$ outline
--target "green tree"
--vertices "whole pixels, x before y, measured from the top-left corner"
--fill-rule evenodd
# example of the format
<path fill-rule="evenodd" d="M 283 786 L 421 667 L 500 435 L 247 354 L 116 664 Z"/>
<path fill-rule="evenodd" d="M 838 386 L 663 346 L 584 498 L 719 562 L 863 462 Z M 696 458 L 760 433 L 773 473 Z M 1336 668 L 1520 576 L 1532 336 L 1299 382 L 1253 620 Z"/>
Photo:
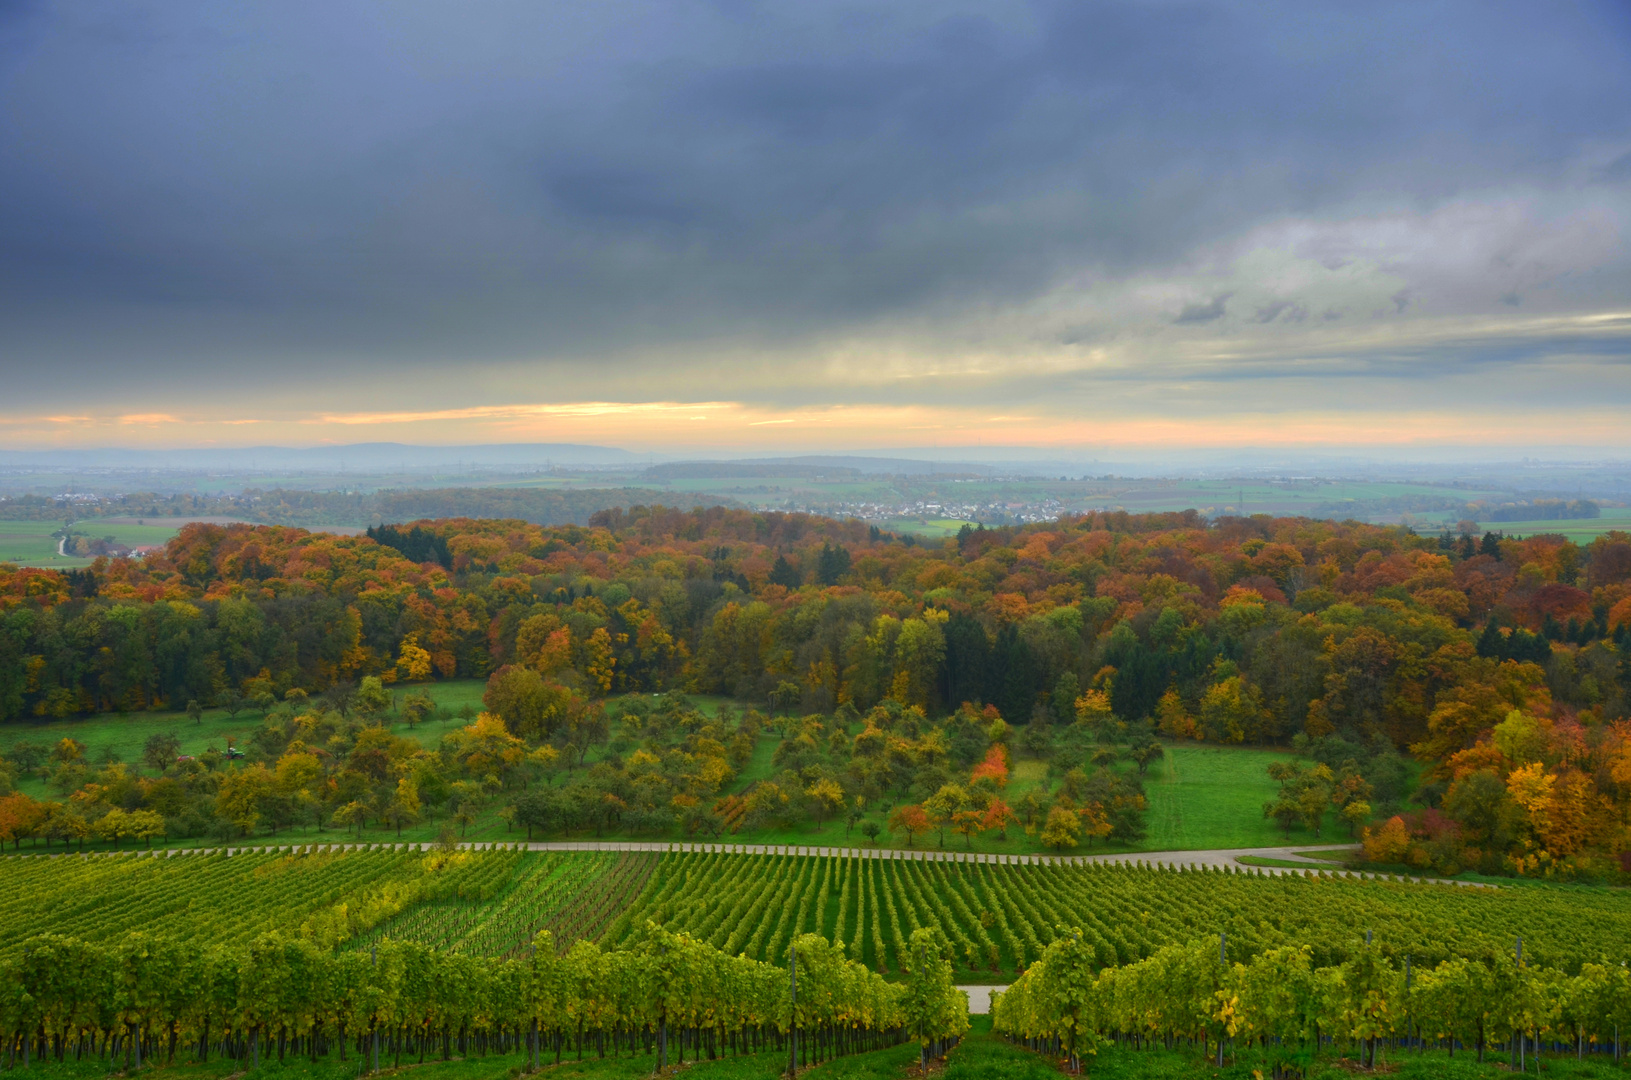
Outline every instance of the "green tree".
<path fill-rule="evenodd" d="M 817 563 L 817 576 L 819 583 L 825 586 L 837 585 L 842 577 L 850 571 L 851 557 L 849 550 L 845 547 L 824 542 Z"/>
<path fill-rule="evenodd" d="M 392 704 L 392 695 L 378 676 L 367 676 L 361 680 L 354 697 L 354 709 L 368 720 L 377 719 L 390 709 Z"/>
<path fill-rule="evenodd" d="M 1082 824 L 1078 815 L 1060 806 L 1054 806 L 1049 813 L 1041 834 L 1041 841 L 1046 847 L 1061 851 L 1074 848 L 1081 842 Z"/>
<path fill-rule="evenodd" d="M 933 795 L 922 804 L 922 809 L 926 814 L 930 825 L 937 830 L 941 849 L 945 847 L 945 829 L 954 823 L 958 813 L 971 808 L 972 804 L 967 790 L 960 785 L 954 784 L 945 784 Z"/>
<path fill-rule="evenodd" d="M 147 738 L 143 745 L 141 756 L 143 763 L 156 772 L 163 773 L 170 765 L 174 764 L 181 748 L 180 738 L 173 732 L 155 732 Z"/>
<path fill-rule="evenodd" d="M 802 583 L 802 577 L 796 568 L 782 555 L 778 554 L 768 578 L 769 584 L 782 586 L 790 590 L 797 590 Z"/>
<path fill-rule="evenodd" d="M 402 704 L 401 713 L 403 719 L 412 729 L 436 712 L 436 702 L 427 694 L 420 691 L 407 694 Z"/>

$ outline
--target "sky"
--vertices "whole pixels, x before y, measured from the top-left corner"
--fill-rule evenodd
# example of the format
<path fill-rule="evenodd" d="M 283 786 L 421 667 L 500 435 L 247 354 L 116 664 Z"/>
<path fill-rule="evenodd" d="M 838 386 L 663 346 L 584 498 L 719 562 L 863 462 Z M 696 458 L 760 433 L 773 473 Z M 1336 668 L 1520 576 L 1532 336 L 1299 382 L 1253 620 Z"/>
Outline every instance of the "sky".
<path fill-rule="evenodd" d="M 976 3 L 523 2 L 0 0 L 0 448 L 579 441 L 647 450 L 869 450 L 913 446 L 1021 446 L 1088 451 L 1259 446 L 1622 453 L 1631 439 L 1631 4 L 1612 2 Z"/>

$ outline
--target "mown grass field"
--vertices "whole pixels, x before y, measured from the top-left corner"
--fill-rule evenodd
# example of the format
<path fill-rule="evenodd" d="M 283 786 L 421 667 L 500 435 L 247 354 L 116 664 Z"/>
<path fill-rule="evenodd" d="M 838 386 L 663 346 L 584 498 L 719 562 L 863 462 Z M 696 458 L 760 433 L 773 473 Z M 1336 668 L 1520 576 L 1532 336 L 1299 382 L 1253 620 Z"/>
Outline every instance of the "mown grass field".
<path fill-rule="evenodd" d="M 1275 799 L 1279 786 L 1267 776 L 1267 767 L 1274 761 L 1292 760 L 1288 754 L 1262 749 L 1184 742 L 1167 744 L 1165 758 L 1151 766 L 1145 782 L 1148 834 L 1141 850 L 1181 850 L 1280 845 L 1287 841 L 1273 821 L 1263 818 L 1262 805 Z M 1299 828 L 1293 835 L 1307 836 Z"/>

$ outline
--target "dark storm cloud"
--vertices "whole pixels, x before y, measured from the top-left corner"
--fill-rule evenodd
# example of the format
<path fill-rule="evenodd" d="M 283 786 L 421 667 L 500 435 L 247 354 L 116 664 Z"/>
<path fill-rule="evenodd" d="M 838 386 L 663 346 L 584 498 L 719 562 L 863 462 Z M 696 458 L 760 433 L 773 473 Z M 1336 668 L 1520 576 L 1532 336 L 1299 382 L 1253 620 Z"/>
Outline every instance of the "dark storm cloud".
<path fill-rule="evenodd" d="M 1186 305 L 1173 322 L 1178 325 L 1199 324 L 1212 322 L 1222 318 L 1226 313 L 1226 304 L 1230 297 L 1228 293 L 1215 297 L 1207 303 L 1197 303 Z"/>
<path fill-rule="evenodd" d="M 121 379 L 186 371 L 219 384 L 265 378 L 265 364 L 332 372 L 365 363 L 634 355 L 684 340 L 771 345 L 981 303 L 1023 302 L 1069 272 L 1124 274 L 1159 265 L 1274 213 L 1313 213 L 1366 196 L 1427 202 L 1505 182 L 1557 186 L 1580 147 L 1627 137 L 1631 38 L 1623 5 L 1441 4 L 617 4 L 162 3 L 0 5 L 0 360 L 18 396 L 67 360 Z M 1180 324 L 1221 319 L 1225 297 L 1184 309 Z M 1600 183 L 1626 183 L 1623 157 L 1599 169 Z"/>

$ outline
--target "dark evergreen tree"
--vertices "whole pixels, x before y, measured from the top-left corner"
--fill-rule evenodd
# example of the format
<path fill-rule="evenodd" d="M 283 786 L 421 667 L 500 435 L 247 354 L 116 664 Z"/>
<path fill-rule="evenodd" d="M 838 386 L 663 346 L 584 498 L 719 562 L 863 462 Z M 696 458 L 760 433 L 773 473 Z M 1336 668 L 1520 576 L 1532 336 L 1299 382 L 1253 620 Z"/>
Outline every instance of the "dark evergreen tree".
<path fill-rule="evenodd" d="M 1000 630 L 992 651 L 992 664 L 988 672 L 987 699 L 995 703 L 1005 719 L 1029 716 L 1044 685 L 1045 672 L 1039 659 L 1013 626 L 1009 625 Z"/>
<path fill-rule="evenodd" d="M 851 555 L 847 548 L 824 542 L 817 564 L 817 577 L 820 584 L 830 586 L 838 584 L 840 578 L 851 569 Z"/>
<path fill-rule="evenodd" d="M 960 613 L 950 616 L 944 629 L 945 651 L 941 675 L 942 701 L 952 708 L 966 701 L 996 700 L 988 692 L 988 672 L 991 655 L 991 644 L 981 623 L 969 615 Z"/>
<path fill-rule="evenodd" d="M 797 589 L 802 583 L 801 576 L 795 567 L 782 555 L 778 555 L 769 577 L 769 583 L 783 586 L 789 589 Z"/>
<path fill-rule="evenodd" d="M 1505 657 L 1516 661 L 1543 664 L 1551 657 L 1551 645 L 1545 637 L 1520 628 L 1513 631 L 1507 640 Z"/>
<path fill-rule="evenodd" d="M 417 563 L 435 562 L 445 569 L 451 569 L 452 563 L 450 551 L 444 538 L 419 526 L 405 532 L 390 524 L 366 529 L 366 535 L 377 543 L 394 548 L 406 558 Z"/>
<path fill-rule="evenodd" d="M 1480 554 L 1488 555 L 1499 561 L 1502 557 L 1497 534 L 1493 532 L 1487 531 L 1484 536 L 1480 546 Z"/>
<path fill-rule="evenodd" d="M 1111 707 L 1116 717 L 1128 721 L 1149 718 L 1170 682 L 1170 668 L 1164 655 L 1140 642 L 1123 657 L 1111 687 Z"/>
<path fill-rule="evenodd" d="M 1075 718 L 1074 708 L 1076 699 L 1082 695 L 1079 679 L 1074 672 L 1067 671 L 1060 675 L 1054 684 L 1051 701 L 1055 718 L 1060 723 L 1065 724 L 1073 722 Z"/>

